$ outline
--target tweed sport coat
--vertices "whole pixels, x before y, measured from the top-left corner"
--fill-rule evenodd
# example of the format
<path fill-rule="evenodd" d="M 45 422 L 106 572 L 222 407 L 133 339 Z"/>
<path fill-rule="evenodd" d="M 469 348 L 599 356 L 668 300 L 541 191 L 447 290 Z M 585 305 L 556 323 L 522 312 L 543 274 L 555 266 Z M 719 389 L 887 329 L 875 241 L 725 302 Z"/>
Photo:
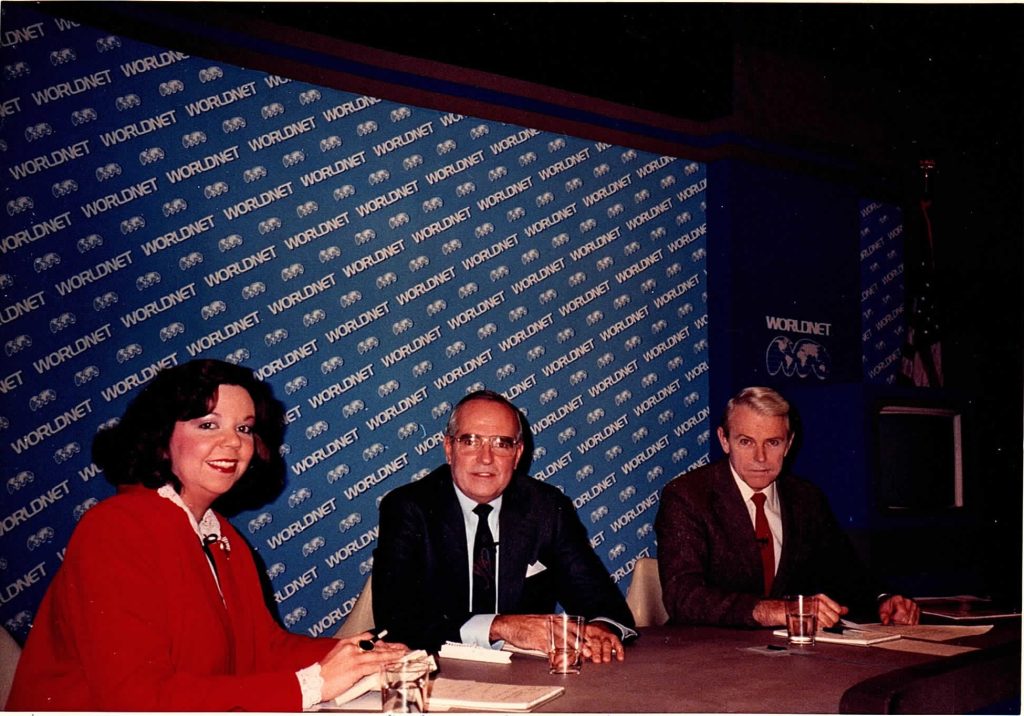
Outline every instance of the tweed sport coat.
<path fill-rule="evenodd" d="M 757 627 L 752 615 L 755 604 L 764 598 L 762 568 L 753 526 L 741 494 L 732 477 L 728 461 L 724 459 L 672 479 L 664 488 L 655 524 L 663 597 L 671 622 Z M 824 593 L 858 613 L 877 615 L 877 597 L 883 591 L 873 582 L 836 520 L 823 492 L 811 483 L 784 472 L 776 481 L 781 508 L 783 528 L 783 546 L 769 598 L 798 593 Z"/>

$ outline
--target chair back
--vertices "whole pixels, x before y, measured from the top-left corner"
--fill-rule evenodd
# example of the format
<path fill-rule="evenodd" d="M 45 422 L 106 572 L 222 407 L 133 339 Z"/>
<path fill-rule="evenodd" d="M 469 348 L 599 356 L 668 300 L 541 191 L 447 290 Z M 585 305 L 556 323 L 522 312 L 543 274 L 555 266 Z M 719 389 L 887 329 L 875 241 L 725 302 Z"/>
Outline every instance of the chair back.
<path fill-rule="evenodd" d="M 632 579 L 626 595 L 626 601 L 633 615 L 638 627 L 655 626 L 660 626 L 666 623 L 669 618 L 662 599 L 662 593 L 657 559 L 646 557 L 637 560 L 632 575 Z"/>
<path fill-rule="evenodd" d="M 374 619 L 372 607 L 372 573 L 368 577 L 364 586 L 353 608 L 339 629 L 335 634 L 335 638 L 343 638 L 356 635 L 374 627 Z"/>
<path fill-rule="evenodd" d="M 20 658 L 21 648 L 13 637 L 4 629 L 0 627 L 0 710 L 4 710 L 13 681 L 18 662 Z"/>

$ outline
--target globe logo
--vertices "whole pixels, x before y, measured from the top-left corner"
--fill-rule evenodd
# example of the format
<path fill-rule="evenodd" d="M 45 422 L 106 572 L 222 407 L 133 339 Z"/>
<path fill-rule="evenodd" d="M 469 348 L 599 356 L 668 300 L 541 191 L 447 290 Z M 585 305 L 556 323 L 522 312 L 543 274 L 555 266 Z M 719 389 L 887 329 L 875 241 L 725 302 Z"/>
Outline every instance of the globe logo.
<path fill-rule="evenodd" d="M 795 341 L 786 336 L 777 336 L 770 342 L 766 351 L 766 368 L 771 377 L 781 373 L 787 377 L 796 376 L 800 378 L 814 377 L 823 380 L 829 377 L 831 370 L 831 359 L 827 350 L 819 343 L 810 339 L 800 339 Z"/>

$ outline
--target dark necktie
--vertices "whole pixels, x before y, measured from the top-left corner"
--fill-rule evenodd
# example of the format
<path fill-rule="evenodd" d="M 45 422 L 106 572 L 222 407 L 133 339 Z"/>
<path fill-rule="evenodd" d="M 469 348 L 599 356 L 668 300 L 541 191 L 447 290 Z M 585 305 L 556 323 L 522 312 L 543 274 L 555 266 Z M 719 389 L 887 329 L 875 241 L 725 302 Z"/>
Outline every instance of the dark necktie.
<path fill-rule="evenodd" d="M 472 610 L 474 614 L 492 614 L 496 612 L 495 569 L 494 559 L 495 553 L 495 543 L 488 524 L 488 516 L 492 509 L 491 505 L 479 504 L 473 510 L 478 517 L 478 523 L 474 541 L 473 555 L 474 555 L 472 580 L 473 592 L 473 599 Z"/>
<path fill-rule="evenodd" d="M 766 497 L 763 493 L 757 491 L 751 498 L 755 505 L 755 535 L 759 546 L 762 564 L 764 581 L 764 595 L 770 594 L 775 568 L 774 545 L 764 508 Z"/>

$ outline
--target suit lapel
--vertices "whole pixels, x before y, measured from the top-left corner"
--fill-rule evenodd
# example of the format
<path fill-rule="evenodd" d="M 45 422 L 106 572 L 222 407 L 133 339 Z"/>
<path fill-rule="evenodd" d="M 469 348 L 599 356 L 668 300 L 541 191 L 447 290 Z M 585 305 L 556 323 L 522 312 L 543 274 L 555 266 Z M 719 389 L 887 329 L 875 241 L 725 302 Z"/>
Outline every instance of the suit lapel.
<path fill-rule="evenodd" d="M 462 605 L 468 611 L 472 610 L 469 601 L 469 551 L 465 529 L 465 522 L 460 505 L 456 496 L 454 484 L 449 473 L 439 480 L 435 508 L 438 512 L 438 518 L 435 522 L 438 526 L 438 548 L 432 556 L 439 561 L 438 570 L 443 574 L 448 574 L 447 579 L 442 579 L 440 583 L 448 585 L 450 598 L 447 603 Z"/>
<path fill-rule="evenodd" d="M 792 591 L 790 582 L 796 551 L 796 545 L 800 544 L 801 539 L 798 522 L 794 519 L 795 509 L 793 502 L 793 496 L 788 488 L 789 483 L 783 474 L 775 481 L 778 497 L 780 503 L 783 534 L 783 546 L 780 559 L 772 589 L 772 594 L 780 596 Z"/>
<path fill-rule="evenodd" d="M 516 476 L 503 494 L 501 509 L 499 517 L 499 558 L 498 563 L 499 611 L 509 609 L 520 601 L 532 542 L 530 535 L 536 533 L 525 497 L 517 487 L 517 481 L 522 478 Z"/>
<path fill-rule="evenodd" d="M 731 551 L 735 558 L 737 570 L 752 583 L 761 584 L 761 563 L 752 521 L 742 496 L 734 480 L 727 460 L 723 460 L 721 469 L 717 470 L 714 478 L 716 485 L 713 492 L 719 517 L 725 528 L 726 538 L 731 546 Z"/>

